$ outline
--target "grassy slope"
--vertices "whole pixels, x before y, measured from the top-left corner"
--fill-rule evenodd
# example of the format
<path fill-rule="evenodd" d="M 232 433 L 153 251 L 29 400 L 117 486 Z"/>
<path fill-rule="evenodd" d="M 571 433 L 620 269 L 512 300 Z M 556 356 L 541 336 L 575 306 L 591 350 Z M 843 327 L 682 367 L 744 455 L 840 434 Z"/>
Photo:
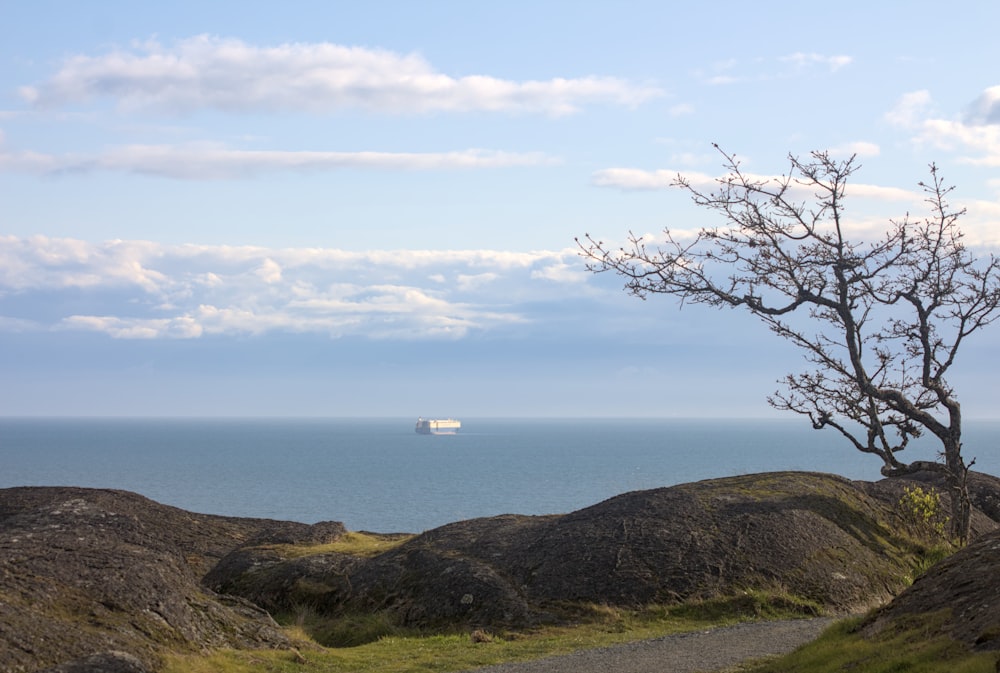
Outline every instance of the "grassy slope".
<path fill-rule="evenodd" d="M 964 646 L 941 634 L 940 624 L 944 615 L 923 615 L 893 632 L 872 640 L 864 638 L 855 631 L 861 618 L 848 619 L 837 623 L 815 641 L 788 655 L 772 661 L 744 666 L 739 669 L 742 673 L 830 673 L 848 671 L 861 671 L 867 673 L 993 673 L 1000 669 L 1000 653 L 972 653 Z"/>

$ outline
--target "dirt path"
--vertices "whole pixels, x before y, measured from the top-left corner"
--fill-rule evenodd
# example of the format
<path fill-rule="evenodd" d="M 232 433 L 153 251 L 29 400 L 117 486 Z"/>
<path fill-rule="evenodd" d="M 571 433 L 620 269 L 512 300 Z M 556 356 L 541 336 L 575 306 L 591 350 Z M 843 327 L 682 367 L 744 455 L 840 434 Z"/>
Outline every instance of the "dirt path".
<path fill-rule="evenodd" d="M 697 673 L 723 670 L 745 661 L 789 652 L 812 640 L 835 620 L 828 618 L 753 623 L 670 636 L 521 663 L 504 664 L 475 669 L 475 673 L 608 673 Z"/>

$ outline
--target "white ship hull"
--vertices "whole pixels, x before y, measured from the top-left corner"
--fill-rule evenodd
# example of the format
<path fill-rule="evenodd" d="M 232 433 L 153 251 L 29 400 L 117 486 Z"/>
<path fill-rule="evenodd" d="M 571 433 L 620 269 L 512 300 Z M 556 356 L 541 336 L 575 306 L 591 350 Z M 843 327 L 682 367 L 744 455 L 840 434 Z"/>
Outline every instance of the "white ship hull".
<path fill-rule="evenodd" d="M 453 419 L 427 419 L 419 418 L 416 424 L 415 430 L 418 434 L 431 435 L 446 435 L 455 434 L 460 429 L 461 425 L 460 421 Z"/>

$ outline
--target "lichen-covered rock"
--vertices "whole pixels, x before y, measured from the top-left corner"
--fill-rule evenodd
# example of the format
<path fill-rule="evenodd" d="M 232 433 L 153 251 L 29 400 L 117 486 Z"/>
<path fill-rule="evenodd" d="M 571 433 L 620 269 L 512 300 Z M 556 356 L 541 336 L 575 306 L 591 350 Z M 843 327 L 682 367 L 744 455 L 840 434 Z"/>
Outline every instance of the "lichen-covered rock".
<path fill-rule="evenodd" d="M 125 652 L 154 669 L 164 651 L 197 651 L 219 647 L 248 648 L 285 648 L 290 644 L 267 613 L 247 601 L 219 596 L 200 585 L 201 574 L 232 548 L 249 540 L 280 536 L 306 540 L 315 535 L 328 537 L 343 528 L 331 525 L 314 529 L 308 525 L 199 515 L 155 503 L 135 494 L 118 491 L 59 487 L 0 489 L 0 656 L 5 672 L 34 671 L 72 661 L 83 662 L 97 653 Z"/>
<path fill-rule="evenodd" d="M 1000 530 L 984 535 L 955 554 L 932 567 L 899 596 L 871 616 L 864 628 L 864 634 L 874 635 L 901 624 L 905 626 L 908 616 L 932 616 L 937 619 L 937 626 L 942 632 L 976 650 L 1000 650 L 1000 552 Z"/>
<path fill-rule="evenodd" d="M 876 486 L 824 474 L 788 472 L 741 476 L 624 494 L 567 515 L 533 516 L 508 515 L 457 522 L 428 531 L 394 549 L 367 560 L 334 558 L 282 560 L 264 550 L 242 550 L 231 555 L 209 576 L 225 578 L 212 586 L 274 607 L 302 600 L 303 586 L 311 591 L 309 604 L 328 613 L 384 612 L 403 625 L 441 627 L 525 627 L 569 605 L 601 604 L 631 607 L 737 594 L 748 589 L 786 591 L 832 612 L 851 612 L 882 604 L 904 589 L 913 573 L 911 562 L 921 546 L 900 534 L 907 524 L 899 514 L 898 501 L 904 482 Z M 996 528 L 997 523 L 977 511 L 977 533 Z"/>
<path fill-rule="evenodd" d="M 303 607 L 320 608 L 329 601 L 332 593 L 344 590 L 349 572 L 365 561 L 361 558 L 335 552 L 320 553 L 296 558 L 286 558 L 273 548 L 252 546 L 235 550 L 223 558 L 202 580 L 203 585 L 217 592 L 240 596 L 273 613 L 287 612 Z"/>
<path fill-rule="evenodd" d="M 564 603 L 593 603 L 635 607 L 736 593 L 747 588 L 783 588 L 833 611 L 851 611 L 883 602 L 904 587 L 908 570 L 886 552 L 893 543 L 894 512 L 888 503 L 869 496 L 853 482 L 835 476 L 806 473 L 776 473 L 715 480 L 624 494 L 567 515 L 548 517 L 502 517 L 455 523 L 423 534 L 396 550 L 372 560 L 349 577 L 355 603 L 363 595 L 378 596 L 370 605 L 385 605 L 409 620 L 413 603 L 426 603 L 425 587 L 440 580 L 441 568 L 421 572 L 418 551 L 454 568 L 483 567 L 478 576 L 496 578 L 496 595 L 519 606 L 506 612 L 516 618 L 543 613 L 549 605 Z M 449 604 L 432 613 L 419 612 L 421 622 L 463 614 L 459 608 Z M 474 592 L 471 584 L 454 581 L 448 595 L 452 601 Z"/>
<path fill-rule="evenodd" d="M 890 513 L 882 503 L 865 495 L 849 481 L 828 475 L 800 473 L 779 473 L 714 480 L 622 495 L 551 522 L 537 541 L 511 558 L 529 594 L 541 601 L 570 600 L 636 606 L 731 594 L 746 588 L 783 588 L 833 610 L 848 611 L 885 599 L 902 579 L 900 569 L 887 561 L 882 548 L 870 544 L 870 540 L 891 538 Z"/>
<path fill-rule="evenodd" d="M 78 660 L 61 664 L 57 666 L 45 669 L 38 673 L 149 673 L 149 669 L 136 657 L 126 652 L 116 651 L 111 651 L 97 654 Z"/>
<path fill-rule="evenodd" d="M 326 607 L 354 611 L 370 612 L 387 611 L 401 623 L 410 626 L 437 628 L 461 625 L 477 626 L 525 626 L 533 622 L 540 614 L 537 606 L 532 606 L 512 578 L 502 574 L 501 566 L 478 559 L 420 545 L 405 545 L 401 549 L 387 553 L 375 560 L 360 566 L 349 578 L 348 589 L 330 597 L 335 604 Z"/>

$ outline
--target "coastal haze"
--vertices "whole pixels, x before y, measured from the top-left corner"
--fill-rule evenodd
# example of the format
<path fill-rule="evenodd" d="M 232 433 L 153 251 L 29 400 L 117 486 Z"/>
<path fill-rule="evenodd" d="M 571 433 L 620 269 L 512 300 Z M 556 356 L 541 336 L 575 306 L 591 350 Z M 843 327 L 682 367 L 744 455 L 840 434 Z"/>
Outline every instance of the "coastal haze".
<path fill-rule="evenodd" d="M 955 190 L 950 201 L 968 211 L 961 223 L 973 251 L 994 251 L 1000 241 L 1000 83 L 999 4 L 983 2 L 840 3 L 833 9 L 805 4 L 538 3 L 178 3 L 160 4 L 37 2 L 5 5 L 0 34 L 0 416 L 528 417 L 773 417 L 764 400 L 781 376 L 802 366 L 801 356 L 742 314 L 624 296 L 617 278 L 587 273 L 573 241 L 587 232 L 603 240 L 717 224 L 668 184 L 679 171 L 701 187 L 719 174 L 721 160 L 711 142 L 739 155 L 745 171 L 766 177 L 787 169 L 786 155 L 821 150 L 862 163 L 847 194 L 851 231 L 866 237 L 893 218 L 924 213 L 919 183 L 933 161 Z M 1000 330 L 992 329 L 966 344 L 951 377 L 968 418 L 995 418 L 1000 407 L 994 369 L 1000 358 Z"/>

